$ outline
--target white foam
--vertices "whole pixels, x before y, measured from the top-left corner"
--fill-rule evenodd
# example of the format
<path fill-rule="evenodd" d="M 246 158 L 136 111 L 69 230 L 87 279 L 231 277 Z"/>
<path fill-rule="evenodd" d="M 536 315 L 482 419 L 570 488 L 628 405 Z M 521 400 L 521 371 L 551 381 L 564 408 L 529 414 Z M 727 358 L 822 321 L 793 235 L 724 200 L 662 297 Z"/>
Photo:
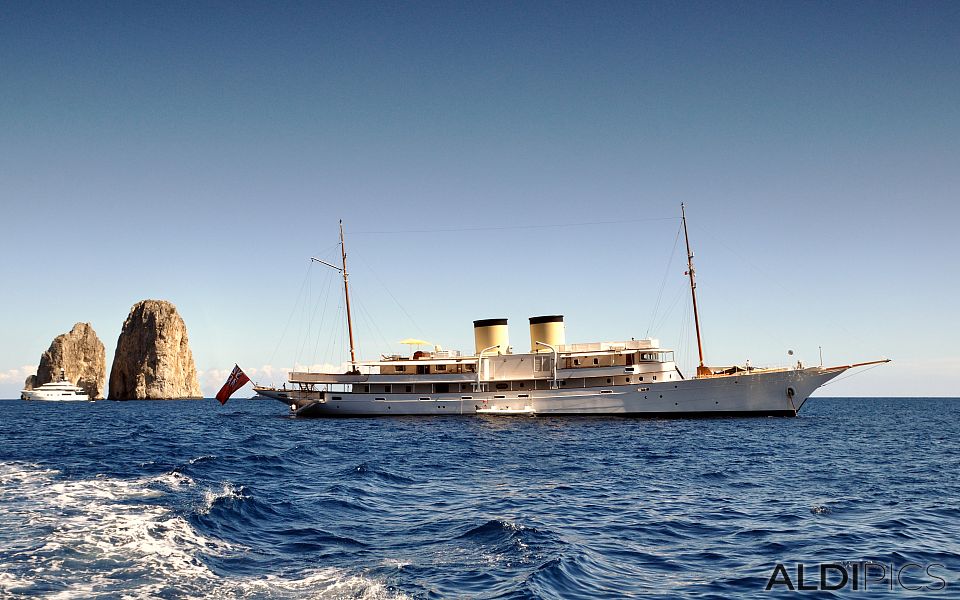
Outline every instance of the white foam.
<path fill-rule="evenodd" d="M 297 579 L 288 579 L 270 575 L 263 578 L 238 581 L 225 596 L 231 597 L 264 596 L 270 598 L 351 598 L 361 600 L 404 599 L 409 597 L 401 593 L 392 592 L 383 584 L 358 575 L 346 573 L 340 569 L 329 567 L 311 570 L 304 573 Z"/>
<path fill-rule="evenodd" d="M 224 482 L 219 490 L 208 490 L 204 492 L 203 504 L 198 511 L 202 514 L 208 514 L 218 500 L 225 499 L 244 499 L 244 488 L 242 485 L 238 487 L 229 482 Z"/>
<path fill-rule="evenodd" d="M 179 491 L 196 485 L 193 479 L 186 475 L 177 471 L 173 471 L 168 473 L 155 477 L 150 481 L 152 482 L 164 485 L 173 490 Z"/>
<path fill-rule="evenodd" d="M 196 485 L 191 478 L 175 472 L 156 477 L 127 480 L 99 476 L 86 480 L 59 480 L 57 471 L 25 463 L 0 463 L 0 546 L 6 551 L 0 562 L 0 597 L 27 592 L 39 584 L 48 590 L 46 597 L 62 600 L 105 597 L 140 598 L 161 596 L 231 598 L 253 595 L 270 598 L 349 598 L 376 599 L 401 597 L 390 592 L 383 584 L 339 568 L 318 568 L 287 575 L 269 575 L 261 577 L 223 577 L 215 573 L 201 560 L 202 556 L 227 556 L 249 550 L 200 533 L 185 519 L 155 501 L 166 494 L 156 484 L 175 490 Z M 221 490 L 205 492 L 204 505 L 208 507 L 222 497 L 243 498 L 243 488 L 225 482 Z"/>

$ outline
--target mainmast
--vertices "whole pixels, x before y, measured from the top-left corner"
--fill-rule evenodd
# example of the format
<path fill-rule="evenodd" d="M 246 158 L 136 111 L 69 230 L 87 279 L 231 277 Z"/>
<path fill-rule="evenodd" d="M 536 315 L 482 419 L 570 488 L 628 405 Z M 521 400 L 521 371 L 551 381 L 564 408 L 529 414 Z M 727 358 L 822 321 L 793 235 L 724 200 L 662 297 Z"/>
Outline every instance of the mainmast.
<path fill-rule="evenodd" d="M 346 255 L 342 220 L 339 220 L 342 262 L 342 271 L 344 286 L 345 301 L 350 348 L 351 372 L 357 372 L 356 365 L 354 339 L 352 324 L 350 301 L 348 283 L 348 274 L 346 264 Z"/>
<path fill-rule="evenodd" d="M 697 341 L 698 348 L 699 364 L 697 371 L 697 376 L 699 377 L 711 374 L 711 370 L 704 365 L 703 351 L 697 304 L 696 292 L 695 271 L 692 262 L 694 255 L 691 249 L 690 245 L 685 216 L 684 204 L 681 203 L 682 220 L 686 244 L 688 263 L 688 269 L 687 273 L 689 277 Z"/>

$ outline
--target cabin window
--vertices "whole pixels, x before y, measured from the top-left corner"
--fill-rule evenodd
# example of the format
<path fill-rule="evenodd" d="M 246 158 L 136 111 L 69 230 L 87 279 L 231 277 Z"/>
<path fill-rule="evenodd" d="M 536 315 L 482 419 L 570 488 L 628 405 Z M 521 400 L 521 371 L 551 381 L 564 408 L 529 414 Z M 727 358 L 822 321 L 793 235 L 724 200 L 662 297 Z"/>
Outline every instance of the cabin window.
<path fill-rule="evenodd" d="M 612 379 L 611 378 L 607 378 L 606 381 L 607 384 L 611 384 L 612 383 Z"/>
<path fill-rule="evenodd" d="M 593 360 L 593 364 L 596 365 L 600 364 L 599 363 L 599 359 L 598 358 L 594 358 Z"/>
<path fill-rule="evenodd" d="M 434 385 L 434 393 L 449 393 L 449 383 L 438 383 Z"/>
<path fill-rule="evenodd" d="M 574 364 L 575 366 L 579 366 L 581 363 L 580 364 L 580 359 L 574 359 Z"/>
<path fill-rule="evenodd" d="M 509 389 L 509 384 L 505 383 L 497 383 L 494 387 L 498 390 L 505 390 Z"/>
<path fill-rule="evenodd" d="M 631 382 L 631 378 L 630 377 L 626 377 L 626 383 L 630 384 L 629 383 Z"/>
<path fill-rule="evenodd" d="M 405 388 L 405 392 L 408 393 L 412 393 L 413 389 L 411 385 L 406 385 Z"/>
<path fill-rule="evenodd" d="M 392 385 L 384 385 L 384 393 L 392 393 Z"/>
<path fill-rule="evenodd" d="M 567 382 L 565 381 L 567 380 L 562 380 L 561 382 L 560 380 L 560 385 L 563 386 L 565 386 Z"/>
<path fill-rule="evenodd" d="M 395 372 L 401 373 L 405 372 L 406 368 L 404 365 L 399 365 L 394 367 L 395 368 Z"/>
<path fill-rule="evenodd" d="M 365 386 L 362 386 L 362 391 L 366 393 L 369 393 L 370 389 L 368 388 L 371 386 L 367 385 L 363 385 Z"/>
<path fill-rule="evenodd" d="M 443 364 L 438 364 L 440 365 L 436 365 L 436 370 L 439 371 L 446 371 L 447 369 L 447 365 Z"/>
<path fill-rule="evenodd" d="M 467 364 L 465 365 L 464 366 L 464 370 L 467 372 L 475 372 L 475 365 L 471 364 Z"/>
<path fill-rule="evenodd" d="M 523 381 L 519 382 L 519 388 L 523 389 L 525 386 L 525 382 L 521 382 Z"/>
<path fill-rule="evenodd" d="M 653 377 L 654 382 L 655 381 L 657 380 L 657 376 L 655 374 Z"/>

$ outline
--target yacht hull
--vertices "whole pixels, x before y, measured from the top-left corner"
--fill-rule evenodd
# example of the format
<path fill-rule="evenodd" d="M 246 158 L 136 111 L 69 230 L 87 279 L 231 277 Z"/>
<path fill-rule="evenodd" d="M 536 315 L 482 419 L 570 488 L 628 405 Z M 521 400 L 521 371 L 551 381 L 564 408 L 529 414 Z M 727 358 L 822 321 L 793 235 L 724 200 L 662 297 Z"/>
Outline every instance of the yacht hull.
<path fill-rule="evenodd" d="M 824 369 L 816 367 L 799 370 L 788 370 L 657 383 L 641 386 L 635 385 L 504 392 L 483 392 L 422 395 L 410 394 L 382 395 L 346 392 L 323 392 L 321 398 L 292 399 L 287 402 L 295 415 L 306 417 L 412 415 L 626 415 L 646 417 L 776 416 L 795 416 L 812 393 L 819 387 L 843 372 L 845 368 Z"/>

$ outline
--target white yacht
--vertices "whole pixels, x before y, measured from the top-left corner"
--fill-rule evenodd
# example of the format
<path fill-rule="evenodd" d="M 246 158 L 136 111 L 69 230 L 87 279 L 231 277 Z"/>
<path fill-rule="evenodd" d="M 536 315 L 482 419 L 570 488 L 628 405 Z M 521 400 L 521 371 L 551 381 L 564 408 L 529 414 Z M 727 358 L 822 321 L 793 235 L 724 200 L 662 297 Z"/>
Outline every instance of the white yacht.
<path fill-rule="evenodd" d="M 63 370 L 61 368 L 60 380 L 56 382 L 50 382 L 31 390 L 21 390 L 21 399 L 26 400 L 49 401 L 89 401 L 90 397 L 83 389 L 73 384 L 66 378 Z"/>
<path fill-rule="evenodd" d="M 256 387 L 258 394 L 285 402 L 296 416 L 394 415 L 555 415 L 717 416 L 796 415 L 810 395 L 819 387 L 851 368 L 881 363 L 887 359 L 848 365 L 804 367 L 801 363 L 785 368 L 758 368 L 748 364 L 720 367 L 704 365 L 692 256 L 681 205 L 699 360 L 695 376 L 684 377 L 674 360 L 674 353 L 651 338 L 566 344 L 563 315 L 534 316 L 529 319 L 530 351 L 517 354 L 510 345 L 507 319 L 474 320 L 475 351 L 470 355 L 441 350 L 413 352 L 411 356 L 383 356 L 377 361 L 358 362 L 355 357 L 342 222 L 340 227 L 341 267 L 318 260 L 342 273 L 349 335 L 351 368 L 345 373 L 290 372 L 291 389 Z"/>

